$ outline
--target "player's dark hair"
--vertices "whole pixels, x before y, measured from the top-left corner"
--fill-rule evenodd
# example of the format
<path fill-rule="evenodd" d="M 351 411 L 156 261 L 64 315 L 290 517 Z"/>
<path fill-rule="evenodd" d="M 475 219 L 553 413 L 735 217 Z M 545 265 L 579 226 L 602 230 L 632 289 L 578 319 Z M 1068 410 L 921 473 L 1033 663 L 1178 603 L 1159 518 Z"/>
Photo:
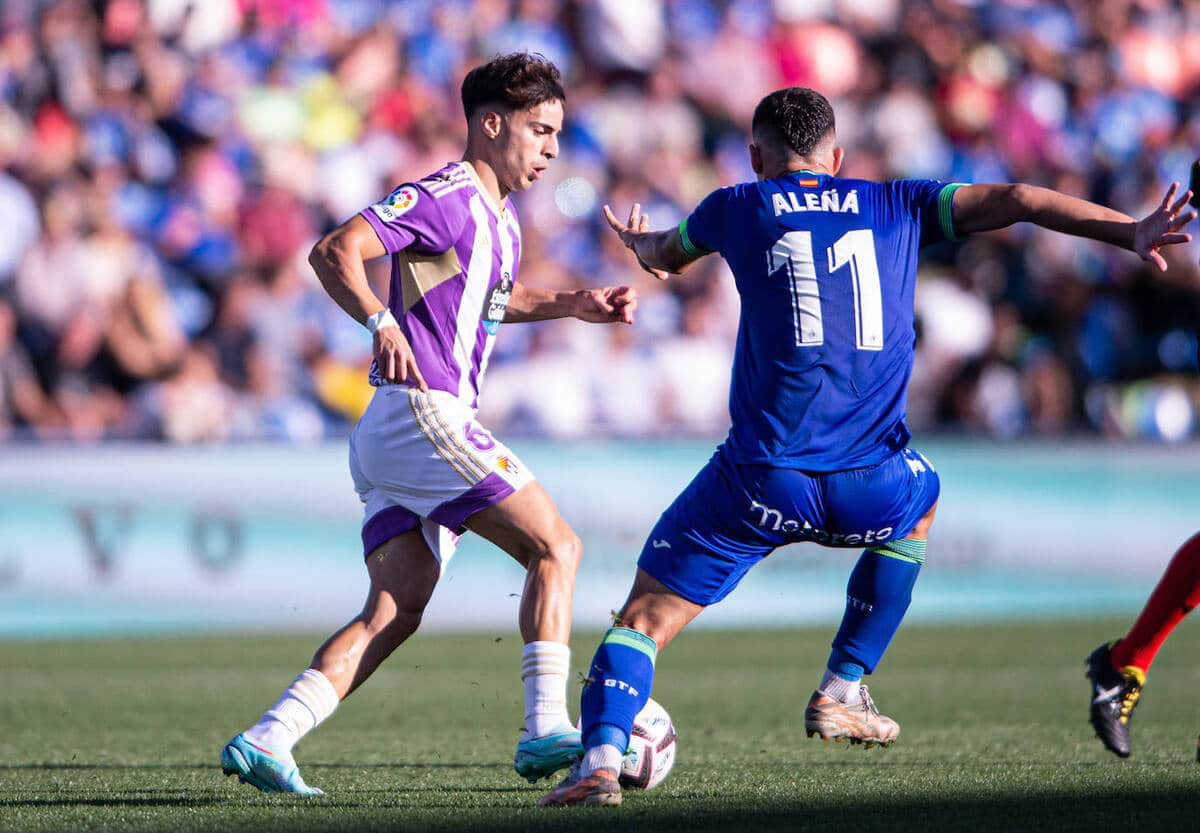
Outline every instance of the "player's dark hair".
<path fill-rule="evenodd" d="M 544 102 L 553 100 L 566 101 L 559 70 L 553 63 L 538 53 L 518 52 L 497 56 L 487 63 L 471 70 L 464 79 L 461 90 L 464 112 L 468 120 L 480 106 L 500 104 L 512 110 L 526 110 Z"/>
<path fill-rule="evenodd" d="M 770 93 L 759 102 L 753 115 L 752 128 L 754 134 L 778 143 L 790 149 L 801 157 L 808 157 L 823 138 L 835 129 L 834 112 L 828 100 L 821 94 L 813 89 L 801 87 L 790 87 Z"/>

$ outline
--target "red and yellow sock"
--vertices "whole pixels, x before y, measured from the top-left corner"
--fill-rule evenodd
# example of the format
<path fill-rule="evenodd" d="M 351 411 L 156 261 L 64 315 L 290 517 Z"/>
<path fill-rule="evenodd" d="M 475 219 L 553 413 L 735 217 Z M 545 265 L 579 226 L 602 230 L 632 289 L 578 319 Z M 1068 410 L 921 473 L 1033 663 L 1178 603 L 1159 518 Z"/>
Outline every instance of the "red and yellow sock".
<path fill-rule="evenodd" d="M 1130 666 L 1145 675 L 1165 640 L 1182 619 L 1194 608 L 1200 605 L 1200 533 L 1190 539 L 1175 553 L 1166 570 L 1129 633 L 1115 645 L 1111 653 L 1112 665 L 1119 671 Z"/>

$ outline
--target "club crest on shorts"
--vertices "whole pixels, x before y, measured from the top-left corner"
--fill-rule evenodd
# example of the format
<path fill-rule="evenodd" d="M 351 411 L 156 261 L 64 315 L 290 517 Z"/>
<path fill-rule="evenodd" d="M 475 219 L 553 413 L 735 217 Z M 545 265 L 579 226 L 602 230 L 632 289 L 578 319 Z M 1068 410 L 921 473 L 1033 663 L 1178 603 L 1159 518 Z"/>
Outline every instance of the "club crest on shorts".
<path fill-rule="evenodd" d="M 520 468 L 516 461 L 506 455 L 502 455 L 497 458 L 496 463 L 497 467 L 506 472 L 513 475 L 519 474 Z"/>
<path fill-rule="evenodd" d="M 412 186 L 405 185 L 395 191 L 384 201 L 371 206 L 371 210 L 384 221 L 392 221 L 403 215 L 415 206 L 419 197 L 419 192 Z"/>

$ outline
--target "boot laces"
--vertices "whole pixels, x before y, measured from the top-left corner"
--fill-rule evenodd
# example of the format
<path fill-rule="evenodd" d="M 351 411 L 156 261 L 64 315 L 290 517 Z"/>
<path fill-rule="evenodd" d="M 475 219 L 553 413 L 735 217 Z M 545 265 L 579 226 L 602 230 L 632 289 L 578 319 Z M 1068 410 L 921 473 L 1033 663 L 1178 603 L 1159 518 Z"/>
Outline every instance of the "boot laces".
<path fill-rule="evenodd" d="M 866 685 L 860 685 L 860 691 L 863 711 L 869 716 L 879 716 L 880 713 L 875 703 L 870 695 Z"/>
<path fill-rule="evenodd" d="M 1128 722 L 1139 700 L 1141 691 L 1141 686 L 1132 680 L 1127 678 L 1120 695 L 1120 720 L 1123 724 Z"/>

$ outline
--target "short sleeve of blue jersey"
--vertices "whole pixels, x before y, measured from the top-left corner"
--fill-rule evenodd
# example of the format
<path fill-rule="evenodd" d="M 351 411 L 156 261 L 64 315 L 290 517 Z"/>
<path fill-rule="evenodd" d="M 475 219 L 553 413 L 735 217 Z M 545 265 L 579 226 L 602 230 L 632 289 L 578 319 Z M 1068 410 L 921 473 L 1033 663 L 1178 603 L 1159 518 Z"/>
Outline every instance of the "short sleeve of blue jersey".
<path fill-rule="evenodd" d="M 688 254 L 694 257 L 700 257 L 723 249 L 727 212 L 734 189 L 728 187 L 718 189 L 707 196 L 688 217 L 681 222 L 679 230 L 683 247 Z"/>
<path fill-rule="evenodd" d="M 920 224 L 921 230 L 920 246 L 924 246 L 944 241 L 957 241 L 963 238 L 954 229 L 952 208 L 954 192 L 967 183 L 947 183 L 935 180 L 897 180 L 889 183 L 893 197 Z"/>

